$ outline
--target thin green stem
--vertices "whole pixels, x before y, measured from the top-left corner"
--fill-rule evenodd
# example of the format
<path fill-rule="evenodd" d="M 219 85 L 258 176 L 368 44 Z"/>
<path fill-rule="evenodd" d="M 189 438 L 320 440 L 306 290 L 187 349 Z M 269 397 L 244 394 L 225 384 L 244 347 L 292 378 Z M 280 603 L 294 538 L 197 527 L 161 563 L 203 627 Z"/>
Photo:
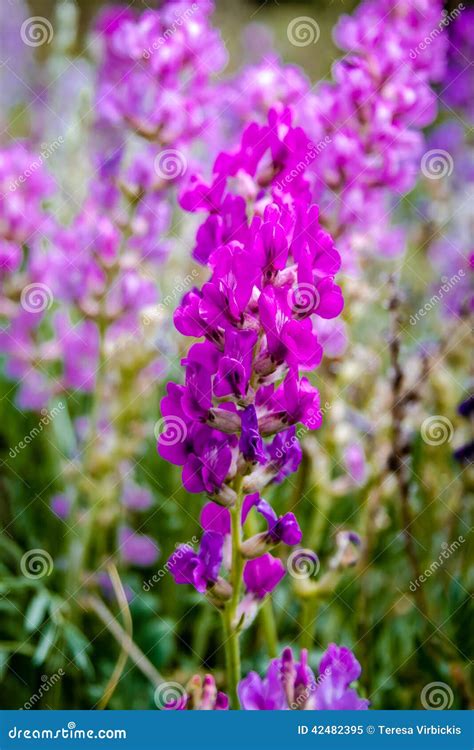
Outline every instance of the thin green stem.
<path fill-rule="evenodd" d="M 259 620 L 261 624 L 267 647 L 268 654 L 270 658 L 275 658 L 278 654 L 278 639 L 272 600 L 268 596 L 266 600 L 260 608 L 259 613 Z M 254 514 L 250 513 L 247 518 L 246 523 L 246 528 L 250 536 L 252 536 L 258 533 L 258 524 Z"/>
<path fill-rule="evenodd" d="M 230 579 L 232 586 L 232 595 L 223 612 L 226 641 L 226 655 L 229 693 L 232 709 L 238 709 L 239 705 L 237 690 L 241 675 L 240 654 L 240 631 L 237 619 L 237 613 L 242 584 L 242 577 L 244 561 L 240 550 L 242 538 L 241 520 L 242 492 L 242 477 L 237 477 L 233 486 L 237 495 L 236 503 L 231 509 L 232 562 L 231 566 Z"/>
<path fill-rule="evenodd" d="M 270 658 L 276 658 L 278 654 L 278 638 L 274 614 L 272 602 L 271 598 L 268 598 L 263 604 L 260 610 L 259 615 L 264 633 L 267 646 L 268 654 Z"/>

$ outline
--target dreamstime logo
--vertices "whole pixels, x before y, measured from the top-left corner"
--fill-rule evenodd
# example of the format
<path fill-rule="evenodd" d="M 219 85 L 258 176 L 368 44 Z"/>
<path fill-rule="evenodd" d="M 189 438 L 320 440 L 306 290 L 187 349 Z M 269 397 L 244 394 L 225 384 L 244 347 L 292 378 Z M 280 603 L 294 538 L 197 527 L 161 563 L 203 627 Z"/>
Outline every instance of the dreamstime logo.
<path fill-rule="evenodd" d="M 47 285 L 39 282 L 26 285 L 22 291 L 20 301 L 24 310 L 30 313 L 40 313 L 51 307 L 53 302 L 53 295 L 51 290 Z"/>
<path fill-rule="evenodd" d="M 190 541 L 183 544 L 179 542 L 175 544 L 175 551 L 168 559 L 163 566 L 150 578 L 142 584 L 142 588 L 146 592 L 150 591 L 153 586 L 161 580 L 170 570 L 175 562 L 182 559 L 184 555 L 188 553 L 189 550 L 193 551 L 193 545 L 197 544 L 199 540 L 196 536 L 193 536 Z"/>
<path fill-rule="evenodd" d="M 20 562 L 20 567 L 21 571 L 25 577 L 33 580 L 36 579 L 51 575 L 54 566 L 52 556 L 45 550 L 39 548 L 30 550 L 23 555 Z"/>
<path fill-rule="evenodd" d="M 299 710 L 307 708 L 313 708 L 312 704 L 307 705 L 309 699 L 332 673 L 332 668 L 327 666 L 323 673 L 322 673 L 304 689 L 295 696 L 295 700 L 290 705 L 290 709 L 295 710 Z"/>
<path fill-rule="evenodd" d="M 422 52 L 426 51 L 433 42 L 444 32 L 445 28 L 449 26 L 451 22 L 458 18 L 461 13 L 465 8 L 464 3 L 460 2 L 456 8 L 449 12 L 445 10 L 442 11 L 442 18 L 436 27 L 434 27 L 431 31 L 416 47 L 411 49 L 409 55 L 411 59 L 415 59 Z"/>
<path fill-rule="evenodd" d="M 444 710 L 450 708 L 454 699 L 454 695 L 450 686 L 443 682 L 433 682 L 426 685 L 421 692 L 421 703 L 426 710 Z"/>
<path fill-rule="evenodd" d="M 168 42 L 183 24 L 186 21 L 191 17 L 198 8 L 198 4 L 195 2 L 181 14 L 175 18 L 171 25 L 164 30 L 161 36 L 154 40 L 151 46 L 143 50 L 143 58 L 148 61 L 155 51 L 159 49 Z M 141 1 L 146 4 L 145 0 Z"/>
<path fill-rule="evenodd" d="M 60 136 L 52 142 L 42 144 L 38 155 L 18 177 L 14 180 L 10 181 L 9 186 L 10 192 L 14 192 L 22 185 L 36 172 L 41 168 L 45 161 L 47 161 L 64 143 L 64 138 Z"/>
<path fill-rule="evenodd" d="M 186 691 L 183 686 L 176 682 L 164 682 L 157 687 L 154 693 L 154 700 L 155 704 L 160 710 L 167 709 L 177 708 L 186 695 Z"/>
<path fill-rule="evenodd" d="M 316 576 L 319 571 L 320 565 L 319 559 L 315 552 L 309 549 L 302 548 L 294 551 L 289 555 L 287 562 L 287 569 L 289 573 L 293 578 L 301 580 Z"/>
<path fill-rule="evenodd" d="M 444 416 L 438 415 L 426 418 L 421 426 L 421 435 L 424 442 L 432 446 L 436 446 L 452 441 L 454 429 L 450 420 Z"/>
<path fill-rule="evenodd" d="M 148 325 L 154 321 L 159 313 L 169 307 L 175 304 L 177 300 L 180 300 L 184 292 L 192 286 L 199 274 L 197 270 L 193 269 L 191 273 L 182 278 L 175 279 L 175 285 L 169 294 L 166 295 L 158 305 L 149 307 L 142 318 L 144 325 Z"/>
<path fill-rule="evenodd" d="M 320 28 L 316 20 L 308 16 L 302 16 L 294 19 L 290 22 L 287 28 L 287 35 L 291 44 L 298 47 L 303 47 L 317 43 L 320 37 Z"/>
<path fill-rule="evenodd" d="M 42 417 L 36 426 L 32 428 L 28 434 L 15 446 L 10 449 L 9 454 L 11 458 L 14 458 L 42 432 L 44 427 L 50 424 L 50 423 L 65 407 L 63 402 L 58 402 L 58 405 L 53 407 L 49 412 L 45 407 L 41 411 Z"/>
<path fill-rule="evenodd" d="M 165 149 L 156 156 L 154 162 L 154 169 L 156 174 L 163 180 L 172 180 L 184 175 L 187 169 L 187 161 L 184 155 L 181 151 L 174 149 Z"/>
<path fill-rule="evenodd" d="M 423 156 L 421 162 L 421 170 L 424 176 L 429 179 L 433 179 L 437 180 L 452 174 L 454 166 L 453 158 L 448 151 L 441 149 L 433 149 L 426 152 Z"/>
<path fill-rule="evenodd" d="M 310 314 L 316 310 L 320 302 L 320 296 L 318 291 L 314 284 L 302 282 L 297 284 L 289 290 L 287 297 L 288 304 L 294 313 L 301 314 Z"/>
<path fill-rule="evenodd" d="M 411 581 L 409 587 L 411 591 L 415 592 L 422 584 L 442 567 L 447 559 L 465 543 L 465 538 L 461 535 L 450 544 L 444 541 L 441 545 L 442 552 L 439 555 L 437 559 L 433 561 L 429 567 L 413 581 Z"/>
<path fill-rule="evenodd" d="M 53 28 L 51 22 L 47 19 L 41 16 L 34 16 L 25 20 L 21 27 L 20 33 L 22 41 L 27 45 L 31 47 L 38 47 L 44 44 L 48 44 L 52 41 L 54 34 Z"/>
<path fill-rule="evenodd" d="M 55 673 L 49 677 L 46 675 L 41 675 L 41 684 L 37 692 L 33 694 L 20 710 L 29 710 L 33 708 L 52 687 L 60 681 L 60 680 L 65 674 L 64 670 L 61 668 Z"/>
<path fill-rule="evenodd" d="M 313 163 L 317 156 L 323 152 L 332 141 L 331 136 L 327 135 L 325 137 L 316 143 L 309 143 L 308 148 L 305 154 L 304 159 L 300 159 L 299 163 L 289 171 L 285 171 L 278 181 L 276 181 L 275 186 L 278 190 L 284 190 L 286 186 L 290 185 L 293 181 L 304 174 L 308 166 Z"/>
<path fill-rule="evenodd" d="M 160 419 L 155 423 L 154 432 L 155 438 L 160 440 L 160 444 L 167 446 L 173 446 L 183 441 L 187 433 L 187 427 L 184 421 L 180 417 L 174 416 L 168 416 Z"/>
<path fill-rule="evenodd" d="M 430 310 L 444 298 L 465 275 L 464 269 L 459 269 L 457 273 L 452 275 L 450 278 L 443 276 L 441 280 L 443 284 L 424 306 L 418 310 L 416 314 L 410 316 L 410 325 L 416 325 L 420 318 L 425 316 Z"/>

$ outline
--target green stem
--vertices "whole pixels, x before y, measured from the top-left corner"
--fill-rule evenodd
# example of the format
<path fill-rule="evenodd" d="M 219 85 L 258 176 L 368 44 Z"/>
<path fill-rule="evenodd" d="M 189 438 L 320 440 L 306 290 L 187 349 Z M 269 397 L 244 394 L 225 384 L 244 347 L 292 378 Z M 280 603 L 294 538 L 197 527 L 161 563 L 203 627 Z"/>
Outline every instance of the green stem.
<path fill-rule="evenodd" d="M 268 598 L 261 607 L 259 614 L 260 619 L 263 629 L 267 646 L 268 654 L 270 658 L 276 658 L 278 654 L 278 638 L 275 620 L 271 598 Z"/>
<path fill-rule="evenodd" d="M 243 496 L 242 487 L 243 477 L 237 477 L 234 486 L 237 495 L 236 504 L 230 509 L 231 515 L 232 561 L 230 578 L 233 590 L 231 599 L 226 606 L 223 614 L 226 639 L 226 654 L 229 695 L 232 709 L 238 709 L 239 705 L 237 691 L 237 687 L 241 676 L 240 653 L 240 640 L 239 624 L 237 620 L 237 610 L 240 598 L 244 560 L 240 551 L 242 538 L 241 519 L 241 509 Z"/>
<path fill-rule="evenodd" d="M 267 647 L 268 654 L 270 658 L 276 658 L 278 654 L 278 639 L 272 600 L 268 596 L 259 611 L 259 618 L 263 631 Z M 246 528 L 250 536 L 252 536 L 258 533 L 258 525 L 254 514 L 250 513 L 246 521 Z"/>

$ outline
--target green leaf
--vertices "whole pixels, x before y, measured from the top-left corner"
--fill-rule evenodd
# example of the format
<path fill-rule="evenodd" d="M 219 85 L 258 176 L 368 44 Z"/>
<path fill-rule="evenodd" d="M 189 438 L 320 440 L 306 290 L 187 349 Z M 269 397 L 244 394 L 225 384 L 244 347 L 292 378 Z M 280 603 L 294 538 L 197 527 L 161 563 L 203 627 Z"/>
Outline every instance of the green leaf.
<path fill-rule="evenodd" d="M 70 623 L 65 623 L 63 630 L 64 637 L 73 660 L 77 667 L 89 676 L 92 676 L 94 672 L 92 664 L 87 654 L 90 647 L 90 643 L 84 634 L 74 625 Z"/>
<path fill-rule="evenodd" d="M 49 592 L 45 589 L 41 589 L 32 600 L 25 613 L 25 629 L 30 633 L 37 629 L 43 621 L 47 611 L 50 601 Z"/>
<path fill-rule="evenodd" d="M 54 645 L 57 637 L 57 629 L 54 624 L 50 623 L 44 630 L 32 659 L 34 665 L 38 666 L 43 663 L 46 659 L 52 646 Z"/>

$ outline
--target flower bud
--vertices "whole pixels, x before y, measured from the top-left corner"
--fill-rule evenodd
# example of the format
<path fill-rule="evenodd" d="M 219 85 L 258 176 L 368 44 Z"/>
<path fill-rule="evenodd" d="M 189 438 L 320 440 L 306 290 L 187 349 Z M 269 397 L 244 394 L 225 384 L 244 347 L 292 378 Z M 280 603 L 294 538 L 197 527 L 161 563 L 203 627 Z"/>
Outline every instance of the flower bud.
<path fill-rule="evenodd" d="M 268 532 L 259 532 L 242 543 L 240 549 L 242 556 L 248 559 L 253 559 L 259 557 L 269 551 L 275 544 L 271 539 Z"/>

